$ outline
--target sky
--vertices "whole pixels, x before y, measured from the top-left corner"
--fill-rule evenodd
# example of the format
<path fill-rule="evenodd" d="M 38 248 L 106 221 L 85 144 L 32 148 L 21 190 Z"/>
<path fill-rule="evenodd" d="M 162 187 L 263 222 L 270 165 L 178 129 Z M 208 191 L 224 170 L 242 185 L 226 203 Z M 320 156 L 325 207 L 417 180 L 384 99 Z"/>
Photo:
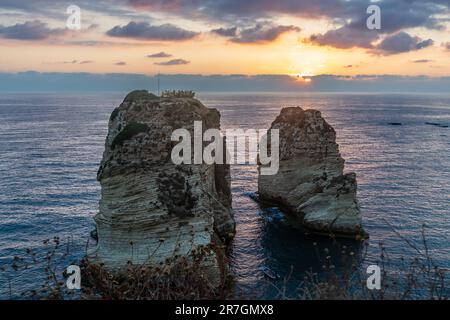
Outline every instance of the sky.
<path fill-rule="evenodd" d="M 324 80 L 324 75 L 340 80 L 359 81 L 377 76 L 380 81 L 405 78 L 435 81 L 450 76 L 450 0 L 383 0 L 379 1 L 357 0 L 248 0 L 101 0 L 97 1 L 21 0 L 0 0 L 0 84 L 11 79 L 11 75 L 37 77 L 33 71 L 54 79 L 55 73 L 76 79 L 82 73 L 110 75 L 119 73 L 124 79 L 134 76 L 134 82 L 141 76 L 149 78 L 159 73 L 167 75 L 194 75 L 203 80 L 216 75 L 231 77 L 238 75 L 255 76 L 266 75 L 279 82 L 278 76 L 290 76 L 301 87 L 314 87 L 313 80 Z M 81 16 L 81 30 L 70 30 L 66 23 L 71 14 L 67 10 L 70 5 L 79 6 Z M 381 29 L 367 29 L 366 21 L 372 15 L 366 11 L 371 4 L 380 7 Z"/>

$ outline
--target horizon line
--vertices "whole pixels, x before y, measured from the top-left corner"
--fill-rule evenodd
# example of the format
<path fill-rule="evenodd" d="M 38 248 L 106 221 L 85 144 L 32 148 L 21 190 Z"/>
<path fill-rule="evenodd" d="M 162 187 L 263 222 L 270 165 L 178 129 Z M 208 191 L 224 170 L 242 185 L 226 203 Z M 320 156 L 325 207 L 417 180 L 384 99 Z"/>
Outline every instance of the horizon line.
<path fill-rule="evenodd" d="M 129 75 L 153 77 L 160 76 L 186 76 L 209 77 L 219 76 L 234 77 L 255 77 L 262 76 L 269 77 L 271 76 L 276 77 L 305 78 L 328 77 L 352 78 L 363 77 L 392 77 L 415 78 L 428 78 L 433 79 L 450 78 L 450 75 L 431 75 L 421 74 L 413 75 L 380 73 L 378 74 L 362 73 L 349 75 L 345 74 L 341 74 L 323 73 L 314 75 L 290 74 L 275 73 L 239 74 L 202 73 L 151 73 L 119 72 L 96 72 L 80 71 L 76 72 L 58 71 L 47 71 L 28 70 L 24 71 L 16 71 L 12 72 L 8 71 L 0 71 L 0 74 L 5 75 L 34 74 L 63 74 L 68 75 L 72 74 L 77 75 Z"/>

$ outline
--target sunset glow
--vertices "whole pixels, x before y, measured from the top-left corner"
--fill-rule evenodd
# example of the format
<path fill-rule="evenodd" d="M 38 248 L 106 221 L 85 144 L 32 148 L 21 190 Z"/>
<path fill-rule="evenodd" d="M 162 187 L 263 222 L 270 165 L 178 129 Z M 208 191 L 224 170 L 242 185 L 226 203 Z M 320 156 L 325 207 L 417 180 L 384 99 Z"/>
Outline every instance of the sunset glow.
<path fill-rule="evenodd" d="M 0 236 L 0 300 L 110 301 L 108 310 L 119 300 L 143 302 L 150 319 L 287 319 L 302 312 L 307 305 L 322 313 L 311 300 L 437 301 L 450 299 L 450 143 L 450 0 L 0 0 Z M 335 317 L 336 308 L 326 308 Z"/>
<path fill-rule="evenodd" d="M 392 27 L 391 7 L 402 6 L 404 1 L 395 4 L 390 1 L 379 1 L 385 23 L 385 29 L 371 31 L 364 29 L 367 14 L 343 2 L 341 21 L 337 26 L 335 17 L 325 9 L 318 11 L 307 1 L 290 10 L 284 10 L 285 1 L 281 1 L 279 6 L 273 6 L 268 2 L 262 1 L 263 12 L 253 5 L 239 7 L 239 3 L 231 0 L 229 6 L 206 4 L 201 15 L 193 16 L 190 7 L 182 1 L 132 1 L 125 2 L 112 1 L 96 6 L 86 1 L 80 1 L 81 17 L 81 30 L 66 30 L 67 17 L 65 4 L 48 1 L 39 2 L 39 10 L 29 10 L 34 5 L 24 1 L 4 4 L 1 12 L 0 39 L 2 48 L 0 52 L 1 72 L 17 72 L 31 70 L 47 72 L 137 73 L 154 74 L 160 72 L 168 74 L 265 74 L 308 75 L 331 74 L 347 75 L 366 74 L 389 74 L 443 76 L 450 74 L 449 9 L 447 5 L 433 4 L 425 8 L 418 2 L 410 9 L 421 15 L 421 21 Z M 361 20 L 361 30 L 347 30 L 345 19 Z M 256 18 L 240 25 L 234 25 L 229 18 L 238 16 L 245 19 L 251 16 Z M 147 57 L 160 52 L 167 53 L 168 58 L 151 58 Z M 399 45 L 406 41 L 411 42 L 404 48 Z M 224 15 L 216 15 L 218 9 Z"/>

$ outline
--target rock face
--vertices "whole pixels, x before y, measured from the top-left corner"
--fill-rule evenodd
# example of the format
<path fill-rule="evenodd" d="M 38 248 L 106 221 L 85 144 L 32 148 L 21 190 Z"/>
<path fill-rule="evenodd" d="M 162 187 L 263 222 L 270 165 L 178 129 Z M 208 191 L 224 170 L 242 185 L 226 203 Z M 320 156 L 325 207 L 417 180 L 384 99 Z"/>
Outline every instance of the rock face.
<path fill-rule="evenodd" d="M 134 264 L 157 264 L 175 256 L 187 256 L 198 247 L 214 244 L 221 245 L 234 236 L 235 224 L 232 216 L 229 166 L 224 165 L 188 164 L 175 165 L 171 159 L 171 149 L 177 142 L 170 141 L 173 130 L 183 127 L 193 133 L 194 121 L 202 121 L 204 131 L 209 128 L 220 128 L 220 113 L 215 109 L 209 109 L 196 99 L 190 98 L 160 98 L 145 91 L 135 91 L 127 95 L 122 104 L 112 112 L 102 161 L 98 173 L 97 178 L 101 185 L 101 199 L 99 203 L 99 212 L 95 218 L 98 235 L 98 245 L 89 255 L 94 262 L 101 262 L 107 267 L 114 269 L 124 267 L 130 261 Z M 219 259 L 217 251 L 204 261 L 204 271 L 217 280 L 219 274 Z"/>
<path fill-rule="evenodd" d="M 278 173 L 274 175 L 259 175 L 258 186 L 260 199 L 275 202 L 287 211 L 298 217 L 306 228 L 318 233 L 333 234 L 337 236 L 360 236 L 364 234 L 361 224 L 361 216 L 356 197 L 357 186 L 355 173 L 343 174 L 344 161 L 339 152 L 335 131 L 322 117 L 320 112 L 316 110 L 305 110 L 297 108 L 284 108 L 272 124 L 271 129 L 279 129 L 280 143 L 280 164 Z"/>

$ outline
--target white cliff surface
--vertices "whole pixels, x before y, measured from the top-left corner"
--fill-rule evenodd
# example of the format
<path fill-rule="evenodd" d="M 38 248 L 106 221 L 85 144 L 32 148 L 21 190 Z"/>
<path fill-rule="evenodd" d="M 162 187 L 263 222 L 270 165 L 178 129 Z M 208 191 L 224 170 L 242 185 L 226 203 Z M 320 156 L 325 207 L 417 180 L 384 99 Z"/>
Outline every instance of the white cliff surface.
<path fill-rule="evenodd" d="M 104 264 L 108 268 L 117 269 L 126 266 L 129 261 L 135 264 L 158 264 L 176 256 L 189 256 L 193 250 L 213 244 L 219 249 L 206 259 L 203 266 L 205 271 L 217 279 L 220 274 L 220 247 L 234 236 L 235 225 L 231 209 L 230 179 L 229 166 L 223 165 L 189 164 L 175 165 L 171 159 L 171 149 L 177 143 L 170 140 L 173 129 L 186 128 L 193 134 L 194 121 L 202 121 L 204 130 L 211 128 L 220 128 L 220 113 L 215 109 L 210 109 L 194 98 L 159 98 L 145 91 L 134 91 L 127 96 L 124 101 L 111 115 L 105 149 L 97 178 L 101 185 L 101 199 L 99 203 L 99 212 L 95 218 L 97 227 L 98 243 L 95 249 L 88 253 L 92 261 Z"/>
<path fill-rule="evenodd" d="M 342 236 L 359 238 L 365 234 L 361 225 L 361 215 L 356 196 L 357 185 L 355 172 L 344 174 L 344 160 L 340 154 L 335 131 L 322 117 L 320 112 L 316 110 L 303 110 L 299 107 L 294 108 L 284 108 L 272 124 L 271 129 L 279 129 L 280 141 L 280 166 L 277 175 L 259 175 L 258 184 L 259 196 L 261 200 L 267 200 L 279 204 L 283 209 L 299 218 L 303 226 L 314 232 Z"/>

